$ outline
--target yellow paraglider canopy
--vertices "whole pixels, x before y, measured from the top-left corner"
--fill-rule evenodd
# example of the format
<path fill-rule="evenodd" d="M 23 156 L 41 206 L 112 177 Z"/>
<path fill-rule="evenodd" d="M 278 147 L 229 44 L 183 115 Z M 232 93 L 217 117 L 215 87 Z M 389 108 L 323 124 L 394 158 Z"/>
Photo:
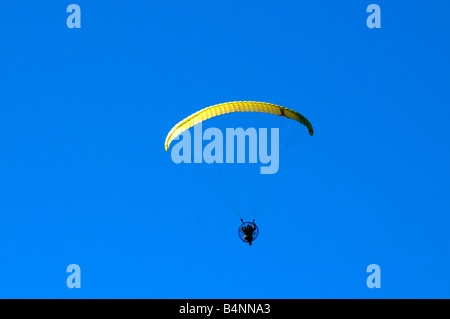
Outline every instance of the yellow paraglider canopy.
<path fill-rule="evenodd" d="M 170 131 L 165 140 L 165 150 L 168 151 L 171 142 L 179 135 L 186 130 L 201 122 L 216 116 L 228 113 L 237 112 L 256 112 L 267 113 L 282 116 L 296 121 L 306 126 L 311 136 L 313 135 L 313 128 L 309 121 L 303 116 L 294 110 L 270 103 L 249 101 L 238 101 L 234 102 L 230 102 L 214 105 L 203 109 L 189 116 L 174 126 Z"/>

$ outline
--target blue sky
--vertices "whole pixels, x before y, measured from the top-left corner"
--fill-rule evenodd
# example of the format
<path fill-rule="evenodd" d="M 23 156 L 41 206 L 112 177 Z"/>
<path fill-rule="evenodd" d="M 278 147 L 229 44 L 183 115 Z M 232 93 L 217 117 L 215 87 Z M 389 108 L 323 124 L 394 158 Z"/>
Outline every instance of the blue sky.
<path fill-rule="evenodd" d="M 81 30 L 66 27 L 68 1 L 5 1 L 0 8 L 0 91 L 0 298 L 449 298 L 450 153 L 449 108 L 449 5 L 444 1 L 376 1 L 381 8 L 381 29 L 368 29 L 366 23 L 368 2 L 360 1 L 76 1 L 81 8 Z M 258 211 L 259 238 L 250 248 L 237 238 L 239 220 L 221 195 L 227 189 L 207 174 L 205 165 L 175 165 L 164 148 L 164 140 L 171 127 L 186 116 L 208 105 L 239 100 L 265 101 L 293 108 L 309 118 L 316 131 L 276 175 L 276 182 L 259 190 L 264 203 Z M 370 289 L 366 286 L 367 266 L 374 263 L 381 267 L 381 289 Z M 69 289 L 66 285 L 68 264 L 81 266 L 81 289 Z M 228 181 L 242 191 L 238 175 Z"/>

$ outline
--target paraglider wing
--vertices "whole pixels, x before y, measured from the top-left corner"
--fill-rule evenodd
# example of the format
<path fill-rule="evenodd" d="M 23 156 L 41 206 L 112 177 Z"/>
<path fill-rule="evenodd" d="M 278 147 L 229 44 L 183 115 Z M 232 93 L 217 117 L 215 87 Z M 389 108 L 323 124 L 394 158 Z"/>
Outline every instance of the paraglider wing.
<path fill-rule="evenodd" d="M 199 123 L 213 117 L 228 113 L 237 112 L 258 112 L 272 114 L 282 116 L 296 121 L 306 126 L 311 136 L 313 135 L 313 128 L 309 121 L 303 116 L 294 110 L 273 104 L 264 102 L 242 101 L 235 102 L 230 102 L 214 105 L 203 109 L 189 116 L 173 127 L 167 136 L 165 142 L 165 150 L 168 151 L 170 144 L 178 135 Z"/>

